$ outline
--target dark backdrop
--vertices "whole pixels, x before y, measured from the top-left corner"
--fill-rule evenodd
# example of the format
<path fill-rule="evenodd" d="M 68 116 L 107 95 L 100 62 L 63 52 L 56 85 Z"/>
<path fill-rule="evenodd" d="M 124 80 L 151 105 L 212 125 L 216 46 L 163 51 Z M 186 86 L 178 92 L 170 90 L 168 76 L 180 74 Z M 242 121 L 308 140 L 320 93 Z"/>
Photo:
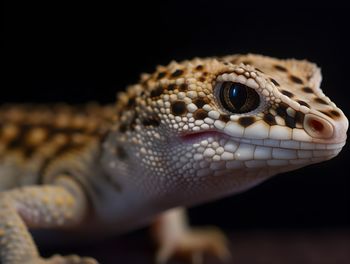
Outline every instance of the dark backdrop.
<path fill-rule="evenodd" d="M 6 11 L 5 24 L 4 74 L 2 80 L 0 102 L 46 102 L 67 101 L 71 103 L 79 103 L 95 100 L 105 103 L 114 101 L 117 91 L 138 80 L 139 73 L 153 71 L 155 64 L 165 64 L 173 59 L 180 60 L 197 56 L 209 56 L 251 52 L 280 57 L 306 58 L 321 65 L 324 79 L 322 86 L 325 92 L 349 117 L 349 47 L 348 10 L 340 9 L 297 8 L 289 2 L 279 9 L 240 5 L 234 2 L 206 1 L 165 1 L 142 4 L 132 0 L 127 6 L 120 4 L 75 4 L 69 3 L 17 5 Z M 280 175 L 245 193 L 191 209 L 192 221 L 197 224 L 216 224 L 228 228 L 257 228 L 274 227 L 279 228 L 350 227 L 350 204 L 349 147 L 346 146 L 339 156 L 330 161 Z"/>

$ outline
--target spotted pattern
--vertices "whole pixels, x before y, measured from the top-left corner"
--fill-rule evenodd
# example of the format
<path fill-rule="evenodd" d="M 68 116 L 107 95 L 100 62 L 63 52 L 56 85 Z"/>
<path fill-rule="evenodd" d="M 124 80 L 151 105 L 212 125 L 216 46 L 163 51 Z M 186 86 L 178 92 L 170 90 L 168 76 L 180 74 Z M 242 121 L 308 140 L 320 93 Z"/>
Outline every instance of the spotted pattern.
<path fill-rule="evenodd" d="M 241 126 L 246 127 L 247 127 L 254 123 L 255 121 L 255 117 L 249 116 L 245 117 L 243 117 L 239 118 L 238 122 Z"/>
<path fill-rule="evenodd" d="M 160 79 L 164 78 L 166 76 L 166 72 L 159 72 L 156 78 L 159 80 Z"/>
<path fill-rule="evenodd" d="M 275 118 L 275 116 L 274 115 L 270 113 L 266 113 L 266 115 L 265 113 L 263 119 L 268 125 L 272 126 L 277 124 Z"/>
<path fill-rule="evenodd" d="M 181 92 L 187 91 L 188 87 L 189 86 L 185 83 L 183 83 L 178 87 L 179 91 L 183 91 Z"/>
<path fill-rule="evenodd" d="M 225 114 L 223 114 L 219 116 L 219 120 L 225 122 L 226 123 L 230 121 L 230 116 Z"/>
<path fill-rule="evenodd" d="M 210 102 L 208 98 L 206 97 L 202 98 L 197 98 L 193 100 L 193 102 L 198 108 L 202 108 L 204 105 L 209 103 Z"/>
<path fill-rule="evenodd" d="M 157 86 L 156 88 L 151 91 L 150 96 L 152 98 L 158 98 L 163 93 L 164 89 L 162 86 Z"/>
<path fill-rule="evenodd" d="M 277 60 L 266 57 L 261 57 L 254 55 L 235 55 L 222 58 L 196 59 L 179 63 L 173 62 L 167 66 L 159 66 L 156 72 L 140 80 L 143 85 L 136 85 L 127 92 L 125 96 L 139 94 L 143 91 L 149 91 L 149 99 L 139 103 L 141 111 L 136 115 L 125 112 L 117 119 L 124 120 L 128 124 L 119 126 L 119 130 L 124 133 L 139 126 L 150 127 L 157 127 L 161 123 L 151 121 L 142 117 L 144 114 L 148 115 L 154 113 L 172 130 L 178 132 L 191 132 L 209 129 L 225 129 L 227 125 L 235 123 L 243 129 L 256 126 L 263 130 L 268 130 L 272 127 L 278 126 L 290 129 L 304 129 L 304 116 L 312 109 L 317 109 L 321 115 L 329 117 L 336 118 L 336 114 L 332 114 L 331 111 L 339 112 L 328 101 L 319 89 L 319 70 L 314 64 L 302 61 L 292 60 Z M 243 83 L 255 89 L 263 100 L 260 112 L 241 116 L 230 113 L 221 107 L 214 90 L 215 82 L 228 79 Z M 290 136 L 292 138 L 289 130 L 285 130 Z"/>
<path fill-rule="evenodd" d="M 275 79 L 271 78 L 270 77 L 270 81 L 277 86 L 281 86 L 280 85 Z"/>
<path fill-rule="evenodd" d="M 294 75 L 290 75 L 289 77 L 291 81 L 297 84 L 303 84 L 303 80 L 300 78 Z"/>
<path fill-rule="evenodd" d="M 334 110 L 331 110 L 330 112 L 332 116 L 336 117 L 340 117 L 341 115 L 338 111 Z"/>
<path fill-rule="evenodd" d="M 280 65 L 275 65 L 273 66 L 276 70 L 280 71 L 285 72 L 287 72 L 287 69 L 284 67 Z"/>
<path fill-rule="evenodd" d="M 299 104 L 307 107 L 310 108 L 310 105 L 304 101 L 300 100 L 297 100 L 297 101 Z"/>
<path fill-rule="evenodd" d="M 83 106 L 71 106 L 59 104 L 50 106 L 30 105 L 5 105 L 0 108 L 0 166 L 11 162 L 17 168 L 26 168 L 20 178 L 12 178 L 15 185 L 17 181 L 23 181 L 29 183 L 34 180 L 40 183 L 44 181 L 48 172 L 54 167 L 53 164 L 69 164 L 62 161 L 73 156 L 88 152 L 103 142 L 114 121 L 115 111 L 114 106 L 101 106 L 94 104 Z M 133 104 L 131 100 L 125 104 Z"/>
<path fill-rule="evenodd" d="M 311 89 L 313 88 L 308 87 L 303 87 L 302 90 L 303 91 L 306 93 L 312 93 L 315 92 Z"/>
<path fill-rule="evenodd" d="M 305 114 L 299 111 L 295 113 L 295 122 L 301 125 L 302 123 L 303 125 L 304 119 Z"/>
<path fill-rule="evenodd" d="M 171 74 L 171 77 L 178 77 L 182 75 L 184 73 L 183 70 L 177 69 Z"/>
<path fill-rule="evenodd" d="M 183 101 L 178 100 L 178 101 L 173 102 L 171 106 L 171 112 L 175 115 L 182 115 L 186 113 L 186 103 Z"/>
<path fill-rule="evenodd" d="M 286 90 L 281 90 L 281 93 L 291 98 L 295 95 L 291 92 Z"/>
<path fill-rule="evenodd" d="M 176 84 L 172 83 L 173 84 L 169 84 L 167 87 L 167 90 L 170 91 L 172 91 L 176 89 L 177 88 Z"/>
<path fill-rule="evenodd" d="M 202 109 L 198 109 L 193 113 L 193 117 L 198 120 L 198 119 L 201 120 L 205 119 L 208 115 L 208 112 Z"/>
<path fill-rule="evenodd" d="M 328 104 L 324 99 L 320 98 L 314 98 L 314 101 L 320 104 L 328 105 Z"/>
<path fill-rule="evenodd" d="M 21 116 L 4 109 L 0 110 L 0 117 L 6 115 L 16 122 L 4 123 L 0 140 L 7 143 L 0 146 L 5 151 L 20 150 L 25 158 L 34 157 L 40 148 L 50 142 L 58 142 L 53 156 L 62 155 L 97 140 L 103 140 L 103 135 L 110 129 L 118 134 L 117 139 L 119 148 L 115 147 L 111 150 L 119 160 L 124 160 L 131 155 L 130 149 L 137 153 L 148 153 L 147 158 L 140 163 L 161 173 L 161 168 L 151 164 L 160 164 L 165 153 L 150 155 L 148 149 L 166 136 L 176 139 L 176 135 L 194 135 L 194 132 L 217 131 L 235 138 L 243 138 L 247 141 L 255 139 L 264 140 L 310 140 L 310 136 L 305 131 L 305 117 L 311 111 L 323 118 L 330 118 L 334 120 L 343 120 L 343 113 L 318 89 L 320 78 L 318 67 L 310 63 L 293 60 L 278 60 L 255 55 L 235 55 L 221 58 L 196 59 L 179 63 L 173 62 L 166 66 L 158 66 L 153 74 L 143 74 L 139 84 L 128 87 L 126 91 L 119 94 L 115 109 L 108 114 L 108 118 L 101 117 L 102 108 L 95 113 L 91 110 L 84 120 L 69 121 L 67 128 L 61 129 L 54 125 L 41 122 L 34 124 L 35 118 L 30 119 L 28 127 L 20 120 Z M 220 81 L 236 81 L 256 90 L 260 98 L 259 107 L 250 113 L 234 114 L 222 108 L 215 92 L 215 84 Z M 228 159 L 234 160 L 231 155 L 235 148 L 228 147 L 231 154 L 219 147 L 216 154 L 204 147 L 204 152 L 195 157 L 210 157 L 215 160 Z M 75 110 L 68 110 L 67 117 L 79 116 Z M 121 149 L 125 141 L 134 147 Z M 32 110 L 26 119 L 32 116 Z M 108 120 L 101 123 L 97 120 Z M 56 118 L 48 117 L 51 121 Z"/>
<path fill-rule="evenodd" d="M 151 117 L 153 116 L 145 118 L 142 120 L 142 124 L 147 127 L 150 126 L 156 127 L 160 125 L 160 118 L 157 116 L 155 116 Z"/>
<path fill-rule="evenodd" d="M 61 173 L 76 177 L 90 196 L 91 205 L 99 219 L 104 217 L 118 226 L 118 220 L 125 225 L 125 214 L 130 219 L 140 211 L 147 214 L 146 204 L 151 204 L 153 215 L 159 205 L 161 209 L 178 205 L 193 205 L 204 201 L 216 199 L 226 194 L 238 193 L 276 174 L 332 158 L 338 154 L 345 142 L 347 120 L 339 108 L 319 89 L 321 78 L 320 71 L 317 66 L 306 61 L 276 59 L 257 55 L 249 54 L 214 58 L 195 59 L 178 63 L 174 61 L 166 66 L 159 65 L 153 74 L 142 74 L 140 82 L 127 88 L 125 92 L 119 93 L 116 105 L 112 107 L 86 107 L 82 109 L 70 107 L 60 107 L 55 110 L 48 108 L 38 109 L 15 106 L 0 109 L 0 165 L 10 162 L 12 168 L 19 168 L 20 172 L 29 170 L 28 177 L 36 176 L 30 180 L 19 177 L 23 184 L 47 182 Z M 247 113 L 235 114 L 223 108 L 216 88 L 217 84 L 224 81 L 237 83 L 255 90 L 259 98 L 258 106 Z M 243 95 L 240 100 L 251 100 Z M 126 198 L 130 206 L 124 205 Z M 5 231 L 0 229 L 0 237 Z"/>
<path fill-rule="evenodd" d="M 97 139 L 103 139 L 111 124 L 114 113 L 113 107 L 103 107 L 96 105 L 92 105 L 85 107 L 72 107 L 65 105 L 55 105 L 48 107 L 43 106 L 19 105 L 17 106 L 3 106 L 0 110 L 0 156 L 6 152 L 11 152 L 22 153 L 26 158 L 30 158 L 36 155 L 46 155 L 45 152 L 56 153 L 62 152 L 62 149 L 69 150 L 80 148 L 87 144 L 91 141 Z"/>

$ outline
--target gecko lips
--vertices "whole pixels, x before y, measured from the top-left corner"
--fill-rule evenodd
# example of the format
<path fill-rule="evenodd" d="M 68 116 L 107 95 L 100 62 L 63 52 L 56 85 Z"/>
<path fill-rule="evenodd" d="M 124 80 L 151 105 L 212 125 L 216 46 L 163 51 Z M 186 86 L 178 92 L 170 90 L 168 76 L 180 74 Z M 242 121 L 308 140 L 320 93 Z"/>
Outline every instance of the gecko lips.
<path fill-rule="evenodd" d="M 227 138 L 228 137 L 226 134 L 213 130 L 205 130 L 207 131 L 202 131 L 186 133 L 181 134 L 180 138 L 185 142 L 188 143 L 193 143 L 198 141 L 204 139 L 212 137 L 223 137 Z"/>

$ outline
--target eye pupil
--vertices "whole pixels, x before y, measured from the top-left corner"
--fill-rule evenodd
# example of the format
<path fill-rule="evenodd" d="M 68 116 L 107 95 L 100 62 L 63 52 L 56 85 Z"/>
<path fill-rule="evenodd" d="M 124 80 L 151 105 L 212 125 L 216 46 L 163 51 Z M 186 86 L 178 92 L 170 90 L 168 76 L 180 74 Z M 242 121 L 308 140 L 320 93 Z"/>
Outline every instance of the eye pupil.
<path fill-rule="evenodd" d="M 245 87 L 241 87 L 243 86 L 238 84 L 234 83 L 236 84 L 232 84 L 229 89 L 229 98 L 233 105 L 237 110 L 241 109 L 244 105 L 247 99 L 247 93 Z"/>
<path fill-rule="evenodd" d="M 223 82 L 218 84 L 220 90 L 219 93 L 221 103 L 224 108 L 229 111 L 233 113 L 246 113 L 251 111 L 257 108 L 260 102 L 260 98 L 257 92 L 253 89 L 245 85 L 239 83 L 229 82 Z"/>

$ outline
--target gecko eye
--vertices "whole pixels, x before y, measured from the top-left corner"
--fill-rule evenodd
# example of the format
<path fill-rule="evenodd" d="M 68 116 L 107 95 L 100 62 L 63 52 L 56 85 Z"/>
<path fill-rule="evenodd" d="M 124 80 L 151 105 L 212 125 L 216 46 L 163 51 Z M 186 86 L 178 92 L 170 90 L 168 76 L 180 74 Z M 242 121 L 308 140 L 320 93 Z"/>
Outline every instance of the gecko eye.
<path fill-rule="evenodd" d="M 221 82 L 217 84 L 219 98 L 221 103 L 224 108 L 230 112 L 239 114 L 242 113 L 246 113 L 255 110 L 259 106 L 260 102 L 260 98 L 257 92 L 253 89 L 245 85 L 238 83 L 226 81 L 227 82 Z"/>

